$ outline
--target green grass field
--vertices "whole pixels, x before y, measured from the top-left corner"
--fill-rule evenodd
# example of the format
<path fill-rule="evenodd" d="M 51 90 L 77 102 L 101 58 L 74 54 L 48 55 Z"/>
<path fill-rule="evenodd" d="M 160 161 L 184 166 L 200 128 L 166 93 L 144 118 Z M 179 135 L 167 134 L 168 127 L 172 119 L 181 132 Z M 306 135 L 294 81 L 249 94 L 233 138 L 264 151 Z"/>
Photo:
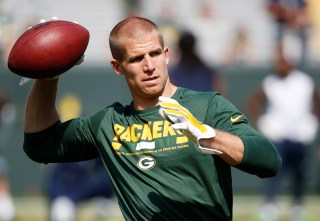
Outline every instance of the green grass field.
<path fill-rule="evenodd" d="M 48 211 L 45 198 L 37 197 L 17 198 L 14 199 L 16 207 L 16 217 L 15 221 L 44 221 L 48 220 Z M 262 202 L 262 197 L 258 195 L 252 195 L 248 196 L 242 195 L 234 195 L 234 221 L 258 221 L 258 215 Z M 78 209 L 78 221 L 123 221 L 123 219 L 116 203 L 112 204 L 111 207 L 112 214 L 108 217 L 96 217 L 95 210 L 95 201 L 91 201 L 86 203 L 81 204 Z M 305 206 L 306 208 L 306 217 L 305 221 L 316 221 L 320 220 L 320 196 L 316 195 L 307 195 Z M 280 221 L 289 221 L 288 216 L 290 209 L 290 197 L 286 196 L 279 197 L 278 205 L 280 212 Z"/>
<path fill-rule="evenodd" d="M 244 196 L 234 195 L 234 221 L 259 221 L 259 217 L 258 215 L 260 211 L 264 199 L 260 196 Z M 307 195 L 305 202 L 305 221 L 320 221 L 320 195 Z M 279 221 L 289 221 L 289 216 L 292 203 L 291 202 L 291 197 L 285 196 L 281 196 L 283 197 L 279 197 L 277 204 L 280 212 L 279 216 Z"/>

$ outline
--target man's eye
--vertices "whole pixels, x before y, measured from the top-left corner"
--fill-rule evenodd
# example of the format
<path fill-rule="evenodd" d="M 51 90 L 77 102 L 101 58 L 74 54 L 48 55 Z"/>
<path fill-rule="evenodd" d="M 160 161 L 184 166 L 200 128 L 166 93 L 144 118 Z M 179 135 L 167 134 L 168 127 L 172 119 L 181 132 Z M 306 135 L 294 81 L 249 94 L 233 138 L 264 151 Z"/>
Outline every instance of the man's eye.
<path fill-rule="evenodd" d="M 157 56 L 161 54 L 161 52 L 157 51 L 155 52 L 153 52 L 149 55 L 152 57 L 153 57 Z"/>
<path fill-rule="evenodd" d="M 140 61 L 144 58 L 141 56 L 137 57 L 136 57 L 130 60 L 131 63 L 141 62 Z"/>

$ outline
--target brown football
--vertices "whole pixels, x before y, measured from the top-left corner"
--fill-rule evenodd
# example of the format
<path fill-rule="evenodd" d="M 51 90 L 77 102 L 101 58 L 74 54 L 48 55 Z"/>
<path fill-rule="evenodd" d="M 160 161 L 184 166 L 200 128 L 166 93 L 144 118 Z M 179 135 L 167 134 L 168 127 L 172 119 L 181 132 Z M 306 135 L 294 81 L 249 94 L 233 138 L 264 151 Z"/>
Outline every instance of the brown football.
<path fill-rule="evenodd" d="M 22 34 L 17 40 L 13 46 L 8 57 L 8 68 L 15 74 L 25 77 L 37 79 L 50 78 L 61 74 L 67 71 L 77 63 L 84 53 L 88 45 L 90 36 L 89 32 L 85 27 L 73 22 L 61 20 L 57 20 L 53 21 L 49 21 L 35 25 Z"/>

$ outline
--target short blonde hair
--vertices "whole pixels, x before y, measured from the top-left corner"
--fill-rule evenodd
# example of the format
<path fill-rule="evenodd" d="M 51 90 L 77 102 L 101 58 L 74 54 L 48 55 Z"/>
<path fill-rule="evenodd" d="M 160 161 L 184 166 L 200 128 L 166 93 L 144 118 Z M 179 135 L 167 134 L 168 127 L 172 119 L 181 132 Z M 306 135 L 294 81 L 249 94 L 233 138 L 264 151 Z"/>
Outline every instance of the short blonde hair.
<path fill-rule="evenodd" d="M 164 39 L 162 34 L 159 30 L 158 26 L 153 22 L 145 18 L 139 17 L 129 17 L 121 21 L 114 27 L 110 33 L 109 38 L 109 45 L 111 52 L 113 58 L 117 60 L 122 61 L 124 58 L 126 52 L 122 45 L 123 40 L 129 39 L 132 38 L 139 38 L 139 35 L 151 33 L 155 31 L 157 32 L 159 37 L 159 41 L 163 49 L 164 47 Z"/>

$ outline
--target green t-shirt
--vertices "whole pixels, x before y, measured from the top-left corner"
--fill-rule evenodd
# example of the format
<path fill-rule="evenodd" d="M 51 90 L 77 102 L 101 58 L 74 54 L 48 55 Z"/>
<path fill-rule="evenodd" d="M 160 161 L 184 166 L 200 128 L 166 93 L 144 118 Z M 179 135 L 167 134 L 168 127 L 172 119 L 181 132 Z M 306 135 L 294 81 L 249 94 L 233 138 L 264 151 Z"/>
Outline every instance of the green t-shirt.
<path fill-rule="evenodd" d="M 159 113 L 159 106 L 137 112 L 132 105 L 123 106 L 119 103 L 115 103 L 88 117 L 74 119 L 63 123 L 59 122 L 41 133 L 25 134 L 24 150 L 31 159 L 41 163 L 80 161 L 90 159 L 101 156 L 107 169 L 123 215 L 126 220 L 198 220 L 232 220 L 232 188 L 231 167 L 217 155 L 204 154 L 197 151 L 190 140 L 180 132 L 173 129 L 170 122 L 163 119 Z M 243 161 L 237 166 L 240 170 L 263 177 L 273 176 L 279 168 L 281 160 L 273 145 L 247 124 L 247 119 L 227 100 L 215 92 L 197 92 L 179 87 L 173 98 L 186 108 L 200 121 L 214 128 L 238 135 L 245 144 L 245 152 Z"/>

